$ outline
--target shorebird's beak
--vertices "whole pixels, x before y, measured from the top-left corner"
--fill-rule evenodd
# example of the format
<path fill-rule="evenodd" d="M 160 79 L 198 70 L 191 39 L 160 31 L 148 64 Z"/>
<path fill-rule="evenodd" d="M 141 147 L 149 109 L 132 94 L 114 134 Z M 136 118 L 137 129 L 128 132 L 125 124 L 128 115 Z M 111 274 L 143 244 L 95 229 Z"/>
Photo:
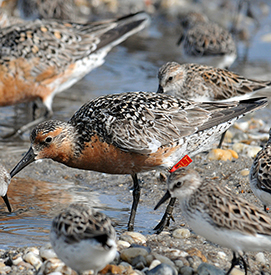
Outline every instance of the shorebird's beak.
<path fill-rule="evenodd" d="M 34 152 L 31 146 L 29 150 L 30 151 L 28 151 L 15 167 L 14 167 L 10 173 L 11 178 L 17 174 L 19 172 L 25 167 L 31 163 L 35 161 L 35 157 L 36 157 Z"/>
<path fill-rule="evenodd" d="M 180 45 L 184 38 L 184 35 L 182 34 L 176 44 L 178 45 L 176 46 L 180 46 Z"/>
<path fill-rule="evenodd" d="M 4 197 L 3 195 L 2 197 L 7 207 L 9 212 L 13 212 L 12 211 L 7 195 L 7 193 Z"/>
<path fill-rule="evenodd" d="M 157 91 L 157 93 L 164 93 L 164 92 L 163 88 L 160 84 Z"/>
<path fill-rule="evenodd" d="M 169 191 L 167 189 L 167 192 L 165 194 L 160 200 L 155 207 L 154 210 L 157 210 L 160 206 L 161 205 L 170 198 L 171 198 L 171 195 Z"/>

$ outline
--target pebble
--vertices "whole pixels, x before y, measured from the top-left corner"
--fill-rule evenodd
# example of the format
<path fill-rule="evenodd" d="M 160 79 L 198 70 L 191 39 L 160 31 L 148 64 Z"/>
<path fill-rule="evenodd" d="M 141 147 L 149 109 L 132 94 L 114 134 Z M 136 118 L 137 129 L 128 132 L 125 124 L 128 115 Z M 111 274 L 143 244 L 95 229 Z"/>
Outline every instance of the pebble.
<path fill-rule="evenodd" d="M 225 273 L 224 271 L 210 264 L 206 263 L 203 263 L 199 265 L 197 271 L 198 275 L 224 275 Z M 230 274 L 232 275 L 232 273 Z"/>
<path fill-rule="evenodd" d="M 230 162 L 233 158 L 237 159 L 238 158 L 238 154 L 233 150 L 229 149 L 226 150 L 217 148 L 218 149 L 212 149 L 208 155 L 208 159 L 211 160 L 220 160 L 225 161 L 229 160 Z"/>
<path fill-rule="evenodd" d="M 227 256 L 225 252 L 221 251 L 218 252 L 218 257 L 221 259 L 227 259 Z"/>
<path fill-rule="evenodd" d="M 265 253 L 260 252 L 256 254 L 255 257 L 256 261 L 264 265 L 265 263 L 266 265 L 266 260 L 264 254 Z"/>
<path fill-rule="evenodd" d="M 177 275 L 178 273 L 176 269 L 170 265 L 169 265 L 165 263 L 162 263 L 158 265 L 154 268 L 146 272 L 146 275 Z"/>
<path fill-rule="evenodd" d="M 131 244 L 133 243 L 140 244 L 145 244 L 146 242 L 146 237 L 140 233 L 136 232 L 129 232 L 127 231 L 120 235 L 119 239 L 127 242 Z"/>
<path fill-rule="evenodd" d="M 161 263 L 165 263 L 173 267 L 175 266 L 173 262 L 168 258 L 164 256 L 154 252 L 152 253 L 155 258 L 156 259 L 160 261 Z"/>
<path fill-rule="evenodd" d="M 153 260 L 149 266 L 149 270 L 150 270 L 161 264 L 162 263 L 158 260 L 157 259 Z"/>
<path fill-rule="evenodd" d="M 31 252 L 26 253 L 23 257 L 24 260 L 29 263 L 33 266 L 34 266 L 37 271 L 41 266 L 42 264 L 42 261 L 40 257 L 36 254 L 34 254 L 34 253 L 30 251 Z"/>
<path fill-rule="evenodd" d="M 189 266 L 184 266 L 180 268 L 180 273 L 183 275 L 193 275 L 194 271 L 193 268 L 192 268 Z"/>
<path fill-rule="evenodd" d="M 181 228 L 174 230 L 172 234 L 173 237 L 176 238 L 182 239 L 183 238 L 189 238 L 191 234 L 190 235 L 190 230 L 185 228 Z"/>
<path fill-rule="evenodd" d="M 122 260 L 126 261 L 131 264 L 133 259 L 134 258 L 138 256 L 138 255 L 142 255 L 142 256 L 146 257 L 148 254 L 147 250 L 143 248 L 127 248 L 121 252 L 120 256 Z"/>
<path fill-rule="evenodd" d="M 126 241 L 120 240 L 117 241 L 117 246 L 118 250 L 122 250 L 122 249 L 130 247 L 130 243 Z"/>
<path fill-rule="evenodd" d="M 243 176 L 248 176 L 250 171 L 250 170 L 246 168 L 242 170 L 241 169 L 240 174 Z"/>
<path fill-rule="evenodd" d="M 50 243 L 48 243 L 48 244 L 40 248 L 39 254 L 38 255 L 42 258 L 46 260 L 53 258 L 57 258 L 57 256 L 53 249 L 52 248 Z"/>
<path fill-rule="evenodd" d="M 255 158 L 256 154 L 262 149 L 260 146 L 252 146 L 242 143 L 235 143 L 233 146 L 233 151 L 234 149 L 237 153 L 241 153 L 247 155 L 248 157 Z"/>

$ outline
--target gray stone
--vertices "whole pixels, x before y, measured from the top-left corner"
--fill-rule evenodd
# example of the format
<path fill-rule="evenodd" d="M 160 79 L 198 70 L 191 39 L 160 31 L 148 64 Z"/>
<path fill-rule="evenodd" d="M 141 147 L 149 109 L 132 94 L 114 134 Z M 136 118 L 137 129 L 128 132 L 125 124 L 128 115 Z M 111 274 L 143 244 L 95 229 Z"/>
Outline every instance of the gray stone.
<path fill-rule="evenodd" d="M 194 272 L 193 268 L 192 268 L 189 266 L 184 266 L 180 268 L 180 274 L 185 275 L 192 275 Z"/>
<path fill-rule="evenodd" d="M 203 264 L 200 264 L 197 270 L 198 274 L 199 275 L 225 275 L 225 272 L 222 270 L 210 264 L 205 263 L 201 263 Z"/>
<path fill-rule="evenodd" d="M 176 269 L 169 265 L 164 263 L 161 264 L 150 270 L 146 272 L 146 275 L 177 275 L 178 273 Z"/>

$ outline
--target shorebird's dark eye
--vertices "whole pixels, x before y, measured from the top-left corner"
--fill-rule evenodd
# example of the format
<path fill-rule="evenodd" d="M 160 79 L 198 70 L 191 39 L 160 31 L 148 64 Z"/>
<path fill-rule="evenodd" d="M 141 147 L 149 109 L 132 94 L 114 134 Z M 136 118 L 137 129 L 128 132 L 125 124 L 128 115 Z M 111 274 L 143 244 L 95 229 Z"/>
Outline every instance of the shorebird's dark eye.
<path fill-rule="evenodd" d="M 169 82 L 173 80 L 173 77 L 171 75 L 168 79 Z"/>
<path fill-rule="evenodd" d="M 182 182 L 177 182 L 176 185 L 176 187 L 181 187 L 182 186 Z"/>
<path fill-rule="evenodd" d="M 52 140 L 52 136 L 51 138 L 50 136 L 46 138 L 45 141 L 46 143 L 50 143 Z"/>

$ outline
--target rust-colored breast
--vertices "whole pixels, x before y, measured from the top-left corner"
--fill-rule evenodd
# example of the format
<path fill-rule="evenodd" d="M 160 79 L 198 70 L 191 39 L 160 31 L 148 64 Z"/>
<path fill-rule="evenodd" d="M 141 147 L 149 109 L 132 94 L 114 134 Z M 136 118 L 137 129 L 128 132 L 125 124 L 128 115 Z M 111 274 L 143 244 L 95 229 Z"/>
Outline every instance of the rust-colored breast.
<path fill-rule="evenodd" d="M 163 164 L 164 160 L 176 151 L 176 147 L 167 147 L 159 148 L 156 153 L 148 154 L 139 154 L 137 153 L 124 151 L 118 148 L 111 144 L 105 142 L 101 142 L 97 136 L 93 136 L 91 141 L 86 144 L 85 148 L 82 153 L 78 158 L 70 160 L 67 164 L 69 166 L 87 170 L 91 170 L 101 172 L 113 174 L 132 174 L 151 170 L 157 168 Z"/>

